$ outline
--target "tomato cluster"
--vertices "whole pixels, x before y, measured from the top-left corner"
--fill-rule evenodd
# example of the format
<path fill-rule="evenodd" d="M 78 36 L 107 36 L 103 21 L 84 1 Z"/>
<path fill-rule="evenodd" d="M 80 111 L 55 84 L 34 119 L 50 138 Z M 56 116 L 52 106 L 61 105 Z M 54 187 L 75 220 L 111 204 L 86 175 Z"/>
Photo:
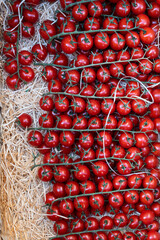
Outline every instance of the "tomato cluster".
<path fill-rule="evenodd" d="M 5 69 L 10 75 L 6 80 L 8 87 L 14 90 L 19 88 L 21 81 L 29 82 L 34 79 L 34 71 L 29 65 L 33 63 L 44 67 L 41 74 L 43 81 L 48 85 L 48 93 L 44 94 L 39 101 L 39 105 L 43 113 L 39 118 L 39 127 L 30 129 L 28 136 L 28 143 L 39 151 L 43 155 L 43 160 L 38 170 L 38 177 L 44 182 L 51 182 L 53 190 L 46 194 L 45 203 L 48 208 L 47 216 L 51 221 L 55 221 L 53 228 L 57 236 L 52 239 L 85 240 L 113 240 L 117 239 L 128 240 L 160 240 L 159 228 L 160 206 L 158 202 L 160 198 L 160 169 L 159 171 L 160 144 L 158 140 L 158 134 L 160 130 L 160 63 L 158 43 L 159 34 L 160 1 L 128 0 L 90 1 L 60 0 L 61 10 L 56 11 L 56 23 L 47 19 L 40 25 L 39 32 L 44 44 L 36 44 L 32 47 L 32 51 L 22 50 L 18 51 L 17 44 L 19 31 L 26 38 L 34 37 L 34 25 L 38 20 L 39 15 L 35 7 L 41 0 L 26 0 L 21 7 L 19 0 L 13 2 L 12 7 L 13 14 L 8 20 L 9 27 L 4 33 L 5 44 L 3 51 L 6 57 Z M 24 128 L 32 126 L 32 118 L 27 114 L 23 114 L 18 117 L 16 122 Z M 54 59 L 50 64 L 44 62 L 48 54 Z M 22 24 L 19 25 L 18 8 L 23 16 Z"/>

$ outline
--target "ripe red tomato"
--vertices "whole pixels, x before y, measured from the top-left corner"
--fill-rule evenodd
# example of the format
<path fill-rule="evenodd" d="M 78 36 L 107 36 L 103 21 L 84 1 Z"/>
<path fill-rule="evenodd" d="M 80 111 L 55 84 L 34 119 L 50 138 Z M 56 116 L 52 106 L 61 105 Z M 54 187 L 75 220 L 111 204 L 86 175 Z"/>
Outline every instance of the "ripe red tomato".
<path fill-rule="evenodd" d="M 89 203 L 91 207 L 95 209 L 99 209 L 103 207 L 104 205 L 104 199 L 103 195 L 99 194 L 95 194 L 97 195 L 93 195 L 89 197 Z"/>
<path fill-rule="evenodd" d="M 151 224 L 154 220 L 155 216 L 154 212 L 151 210 L 143 210 L 145 211 L 141 211 L 143 212 L 141 213 L 139 218 L 141 222 L 142 221 L 144 224 L 148 225 L 146 224 Z"/>
<path fill-rule="evenodd" d="M 28 83 L 34 80 L 35 75 L 34 70 L 30 67 L 26 66 L 28 67 L 22 67 L 19 72 L 19 77 L 20 75 L 21 80 L 27 83 Z"/>
<path fill-rule="evenodd" d="M 117 192 L 110 194 L 108 198 L 109 204 L 112 206 L 118 208 L 116 207 L 121 207 L 123 204 L 124 200 L 123 196 L 120 192 Z"/>
<path fill-rule="evenodd" d="M 100 1 L 95 1 L 94 3 L 92 2 L 91 1 L 88 5 L 88 11 L 90 15 L 90 16 L 94 17 L 98 17 L 101 16 L 101 15 L 103 11 L 103 7 Z"/>
<path fill-rule="evenodd" d="M 141 41 L 145 44 L 149 44 L 153 43 L 153 42 L 155 39 L 155 33 L 153 29 L 149 27 L 144 27 L 140 32 L 139 36 L 140 36 Z"/>
<path fill-rule="evenodd" d="M 17 49 L 15 44 L 9 43 L 4 43 L 3 49 L 3 53 L 6 57 L 11 58 L 15 57 L 17 52 Z"/>
<path fill-rule="evenodd" d="M 28 135 L 28 142 L 31 146 L 38 147 L 42 144 L 43 140 L 43 136 L 42 136 L 41 132 L 34 130 L 36 131 L 30 131 L 30 133 Z"/>
<path fill-rule="evenodd" d="M 109 45 L 110 41 L 108 34 L 104 32 L 99 32 L 101 33 L 97 33 L 94 38 L 94 43 L 97 48 L 102 50 L 106 49 Z"/>
<path fill-rule="evenodd" d="M 67 233 L 68 229 L 68 225 L 66 221 L 67 220 L 59 220 L 55 222 L 53 227 L 56 234 L 57 233 L 58 235 L 62 235 Z"/>
<path fill-rule="evenodd" d="M 48 40 L 55 35 L 56 35 L 56 27 L 54 23 L 53 25 L 53 22 L 49 20 L 45 20 L 42 24 L 40 28 L 40 33 L 41 37 L 45 40 Z"/>
<path fill-rule="evenodd" d="M 36 61 L 44 61 L 47 56 L 47 50 L 45 46 L 44 45 L 36 44 L 32 47 L 32 52 Z"/>
<path fill-rule="evenodd" d="M 59 143 L 59 138 L 58 134 L 54 131 L 48 131 L 45 136 L 44 139 L 44 141 L 46 145 L 47 146 L 51 148 L 57 147 Z"/>
<path fill-rule="evenodd" d="M 88 33 L 84 34 L 80 34 L 77 39 L 78 45 L 78 47 L 82 50 L 86 51 L 90 50 L 93 46 L 93 40 L 92 36 Z"/>
<path fill-rule="evenodd" d="M 58 206 L 56 206 L 52 205 L 47 211 L 47 218 L 52 221 L 56 221 L 60 219 L 59 214 L 60 216 L 60 212 Z"/>
<path fill-rule="evenodd" d="M 90 175 L 90 171 L 88 167 L 84 165 L 80 164 L 79 165 L 74 167 L 75 168 L 74 173 L 75 178 L 79 180 L 80 181 L 85 181 L 89 179 Z"/>
<path fill-rule="evenodd" d="M 10 74 L 15 74 L 17 71 L 17 61 L 12 59 L 7 59 L 4 66 L 5 71 Z"/>
<path fill-rule="evenodd" d="M 10 28 L 14 28 L 18 26 L 19 22 L 19 17 L 17 16 L 16 16 L 13 15 L 9 16 L 8 20 L 8 24 Z"/>
<path fill-rule="evenodd" d="M 59 137 L 60 141 L 61 144 L 68 147 L 68 146 L 72 146 L 75 140 L 74 134 L 70 131 L 63 131 L 65 132 L 61 132 Z"/>
<path fill-rule="evenodd" d="M 52 180 L 53 176 L 53 171 L 51 167 L 46 165 L 43 166 L 38 169 L 38 176 L 42 181 L 47 182 Z"/>
<path fill-rule="evenodd" d="M 70 175 L 68 168 L 64 166 L 56 166 L 53 171 L 53 175 L 56 182 L 62 183 L 67 181 L 69 179 Z"/>
<path fill-rule="evenodd" d="M 35 8 L 29 7 L 25 8 L 23 10 L 23 20 L 29 22 L 33 24 L 37 22 L 39 16 L 38 12 Z"/>
<path fill-rule="evenodd" d="M 77 49 L 77 42 L 75 37 L 71 35 L 67 35 L 69 36 L 65 36 L 62 40 L 61 43 L 61 47 L 64 53 L 69 54 L 73 54 Z"/>
<path fill-rule="evenodd" d="M 25 113 L 21 114 L 16 120 L 16 123 L 24 128 L 29 127 L 30 127 L 32 123 L 32 119 L 30 115 Z"/>
<path fill-rule="evenodd" d="M 20 64 L 25 65 L 30 65 L 32 63 L 33 59 L 33 54 L 30 52 L 25 50 L 21 50 L 23 51 L 20 51 L 18 56 L 19 62 Z"/>
<path fill-rule="evenodd" d="M 146 9 L 146 4 L 144 0 L 134 0 L 133 2 L 132 0 L 131 7 L 131 11 L 136 15 L 144 13 Z"/>
<path fill-rule="evenodd" d="M 74 206 L 76 209 L 76 210 L 81 212 L 82 211 L 86 210 L 89 206 L 89 202 L 87 197 L 85 196 L 81 196 L 74 199 Z"/>
<path fill-rule="evenodd" d="M 12 43 L 13 44 L 17 42 L 17 36 L 18 38 L 17 30 L 13 30 L 12 28 L 8 28 L 4 31 L 4 35 L 3 36 L 5 41 L 11 44 Z"/>
<path fill-rule="evenodd" d="M 129 31 L 131 32 L 128 32 L 125 36 L 126 43 L 128 47 L 133 48 L 138 47 L 138 46 L 140 42 L 140 38 L 138 33 L 134 31 Z"/>
<path fill-rule="evenodd" d="M 83 4 L 79 4 L 81 5 L 77 5 L 73 6 L 72 13 L 73 18 L 77 21 L 82 22 L 86 19 L 88 15 L 88 11 L 87 7 Z"/>
<path fill-rule="evenodd" d="M 35 34 L 35 29 L 32 23 L 28 22 L 23 22 L 22 25 L 22 36 L 26 38 L 30 38 L 34 36 Z"/>
<path fill-rule="evenodd" d="M 66 183 L 65 187 L 65 191 L 67 195 L 67 196 L 71 196 L 78 195 L 80 191 L 80 187 L 78 183 L 75 181 L 70 181 Z"/>
<path fill-rule="evenodd" d="M 114 33 L 110 38 L 110 46 L 113 50 L 118 51 L 119 51 L 123 49 L 125 45 L 125 39 L 123 35 L 119 33 Z"/>
<path fill-rule="evenodd" d="M 63 200 L 60 202 L 59 207 L 61 214 L 65 216 L 68 216 L 73 213 L 74 209 L 74 207 L 73 203 L 70 199 L 67 199 Z"/>

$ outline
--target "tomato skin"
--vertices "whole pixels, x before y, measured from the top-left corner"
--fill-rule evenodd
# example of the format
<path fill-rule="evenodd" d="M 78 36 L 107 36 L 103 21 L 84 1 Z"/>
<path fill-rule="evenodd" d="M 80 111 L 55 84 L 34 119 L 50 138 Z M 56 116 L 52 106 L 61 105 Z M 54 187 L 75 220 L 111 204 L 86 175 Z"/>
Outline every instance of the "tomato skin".
<path fill-rule="evenodd" d="M 94 142 L 94 139 L 92 133 L 88 132 L 83 132 L 79 137 L 79 142 L 82 148 L 87 149 L 88 149 L 93 146 Z"/>
<path fill-rule="evenodd" d="M 149 16 L 153 18 L 158 18 L 160 15 L 160 8 L 159 4 L 155 3 L 157 2 L 152 2 L 149 9 L 148 8 L 148 12 L 147 10 Z"/>
<path fill-rule="evenodd" d="M 154 168 L 158 166 L 158 159 L 155 155 L 151 154 L 152 155 L 147 156 L 145 159 L 146 168 L 150 169 Z"/>
<path fill-rule="evenodd" d="M 74 174 L 75 178 L 79 180 L 80 181 L 84 181 L 88 180 L 88 179 L 90 176 L 90 171 L 88 167 L 84 165 L 80 164 L 79 165 L 75 167 L 75 171 Z"/>
<path fill-rule="evenodd" d="M 148 232 L 148 235 L 147 240 L 160 240 L 160 233 L 156 231 L 151 230 L 151 231 Z"/>
<path fill-rule="evenodd" d="M 42 181 L 47 182 L 52 180 L 53 176 L 53 172 L 51 167 L 49 166 L 45 166 L 47 165 L 40 167 L 38 170 L 38 176 Z"/>
<path fill-rule="evenodd" d="M 116 238 L 120 240 L 124 239 L 123 238 L 123 237 L 120 231 L 116 230 L 109 232 L 108 235 L 108 239 L 111 240 L 115 240 Z"/>
<path fill-rule="evenodd" d="M 56 79 L 57 75 L 57 69 L 51 66 L 45 66 L 42 71 L 42 77 L 44 81 L 48 82 L 53 80 Z"/>
<path fill-rule="evenodd" d="M 153 193 L 149 190 L 144 190 L 144 191 L 140 193 L 140 201 L 145 204 L 149 205 L 153 203 L 154 199 L 154 197 Z"/>
<path fill-rule="evenodd" d="M 97 142 L 99 146 L 103 148 L 105 145 L 105 147 L 109 147 L 112 142 L 112 137 L 110 133 L 105 131 L 101 131 L 103 132 L 99 132 L 97 135 Z"/>
<path fill-rule="evenodd" d="M 81 21 L 80 22 L 85 20 L 86 19 L 88 15 L 88 11 L 87 7 L 83 4 L 79 5 L 81 6 L 75 6 L 77 5 L 73 6 L 72 13 L 73 18 L 77 21 Z"/>
<path fill-rule="evenodd" d="M 80 196 L 82 197 L 78 197 L 74 199 L 74 206 L 76 209 L 76 210 L 81 212 L 82 211 L 86 210 L 89 206 L 89 202 L 87 197 L 85 196 Z"/>
<path fill-rule="evenodd" d="M 68 147 L 68 146 L 72 146 L 74 142 L 75 138 L 73 133 L 70 131 L 64 131 L 66 132 L 61 132 L 60 137 L 59 135 L 60 142 L 61 144 Z"/>
<path fill-rule="evenodd" d="M 137 191 L 135 190 L 131 190 L 129 191 L 124 193 L 124 198 L 127 203 L 132 204 L 136 204 L 139 200 L 139 195 Z"/>
<path fill-rule="evenodd" d="M 144 13 L 146 9 L 146 4 L 144 0 L 140 1 L 142 0 L 134 0 L 131 4 L 131 11 L 136 15 Z"/>
<path fill-rule="evenodd" d="M 92 116 L 97 115 L 100 113 L 100 102 L 98 100 L 94 99 L 89 99 L 87 102 L 86 106 L 86 110 L 88 113 L 88 114 Z"/>
<path fill-rule="evenodd" d="M 72 232 L 80 232 L 84 230 L 84 221 L 83 223 L 82 219 L 75 218 L 77 219 L 72 219 L 70 225 L 70 227 Z"/>
<path fill-rule="evenodd" d="M 9 27 L 14 28 L 18 26 L 19 22 L 19 17 L 17 16 L 11 15 L 8 20 L 8 23 Z"/>
<path fill-rule="evenodd" d="M 25 66 L 27 67 L 22 67 L 19 72 L 19 74 L 22 81 L 23 79 L 23 81 L 28 83 L 34 80 L 35 75 L 34 71 L 31 67 Z"/>
<path fill-rule="evenodd" d="M 93 164 L 92 169 L 93 173 L 97 176 L 101 176 L 99 177 L 103 176 L 106 176 L 108 172 L 109 169 L 107 164 L 103 161 L 102 161 L 98 160 L 100 161 L 94 162 L 94 166 Z"/>
<path fill-rule="evenodd" d="M 113 34 L 114 32 L 110 30 L 115 30 L 118 29 L 118 22 L 116 18 L 112 17 L 106 17 L 103 23 L 103 29 L 105 29 L 109 30 L 108 32 L 109 34 Z"/>
<path fill-rule="evenodd" d="M 67 199 L 63 200 L 60 202 L 59 207 L 61 214 L 65 216 L 68 216 L 73 213 L 74 209 L 74 207 L 73 203 L 70 199 Z"/>
<path fill-rule="evenodd" d="M 53 192 L 48 192 L 45 197 L 45 204 L 48 204 L 53 206 L 57 205 L 58 202 L 56 203 L 57 202 L 53 203 L 54 202 L 56 198 Z"/>
<path fill-rule="evenodd" d="M 44 128 L 52 128 L 54 125 L 54 119 L 52 115 L 47 113 L 48 114 L 42 114 L 39 118 L 39 125 Z"/>
<path fill-rule="evenodd" d="M 100 1 L 96 1 L 95 0 L 94 5 L 91 1 L 88 5 L 88 11 L 91 17 L 92 16 L 97 17 L 101 16 L 101 15 L 103 11 L 103 7 Z"/>
<path fill-rule="evenodd" d="M 30 115 L 25 113 L 22 114 L 17 118 L 16 123 L 19 124 L 20 124 L 20 126 L 24 127 L 22 128 L 30 127 L 32 123 L 32 119 Z"/>
<path fill-rule="evenodd" d="M 77 37 L 78 47 L 82 50 L 87 51 L 91 49 L 93 46 L 93 40 L 92 36 L 88 33 L 84 34 L 79 34 L 78 39 Z"/>
<path fill-rule="evenodd" d="M 18 56 L 19 62 L 20 64 L 25 65 L 30 65 L 31 64 L 33 60 L 33 56 L 32 53 L 28 52 L 30 51 L 23 50 L 21 51 L 20 51 Z"/>
<path fill-rule="evenodd" d="M 117 15 L 121 17 L 125 17 L 130 13 L 131 7 L 129 1 L 125 0 L 126 1 L 120 0 L 119 0 L 116 5 L 115 11 Z"/>
<path fill-rule="evenodd" d="M 123 205 L 124 199 L 122 194 L 118 192 L 117 192 L 110 194 L 108 198 L 109 202 L 110 205 L 117 208 L 117 207 L 121 207 Z"/>
<path fill-rule="evenodd" d="M 153 29 L 149 27 L 145 27 L 140 31 L 140 35 L 139 33 L 141 41 L 145 44 L 149 44 L 153 43 L 153 42 L 155 39 L 155 33 Z"/>
<path fill-rule="evenodd" d="M 70 175 L 68 168 L 64 166 L 56 166 L 56 167 L 53 172 L 54 177 L 55 181 L 60 182 L 58 183 L 62 183 L 65 182 L 69 179 Z"/>
<path fill-rule="evenodd" d="M 53 228 L 55 232 L 56 233 L 58 234 L 56 235 L 62 235 L 67 233 L 68 229 L 68 225 L 66 221 L 64 220 L 59 220 L 55 222 Z"/>
<path fill-rule="evenodd" d="M 60 219 L 61 218 L 57 215 L 60 215 L 60 212 L 58 206 L 56 206 L 52 205 L 47 211 L 47 218 L 52 221 L 56 221 Z"/>
<path fill-rule="evenodd" d="M 123 240 L 128 240 L 128 239 L 132 240 L 136 240 L 136 237 L 134 233 L 130 232 L 125 232 L 123 235 Z"/>
<path fill-rule="evenodd" d="M 122 64 L 120 63 L 114 63 L 116 64 L 111 64 L 109 68 L 110 74 L 114 77 L 122 77 L 124 73 L 124 68 Z"/>
<path fill-rule="evenodd" d="M 119 138 L 119 142 L 122 147 L 125 148 L 129 148 L 133 146 L 134 140 L 132 134 L 128 133 L 122 133 Z"/>
<path fill-rule="evenodd" d="M 122 100 L 119 100 L 116 107 L 117 107 L 117 109 L 118 113 L 122 115 L 123 116 L 128 115 L 131 111 L 131 104 L 129 100 L 125 100 L 125 98 L 122 102 Z"/>
<path fill-rule="evenodd" d="M 105 232 L 101 231 L 98 232 L 93 235 L 93 240 L 99 240 L 97 239 L 107 240 L 107 234 Z"/>
<path fill-rule="evenodd" d="M 110 40 L 108 34 L 104 32 L 105 33 L 101 32 L 103 33 L 99 32 L 101 33 L 97 33 L 94 38 L 94 43 L 97 48 L 100 49 L 104 50 L 105 49 L 109 46 Z"/>
<path fill-rule="evenodd" d="M 59 143 L 59 138 L 58 134 L 54 131 L 48 131 L 45 136 L 44 139 L 44 141 L 46 145 L 47 146 L 51 148 L 57 147 Z"/>
<path fill-rule="evenodd" d="M 77 45 L 76 38 L 73 36 L 66 36 L 62 39 L 61 43 L 61 47 L 64 53 L 65 52 L 67 54 L 73 54 L 77 49 Z"/>
<path fill-rule="evenodd" d="M 131 48 L 133 48 L 138 47 L 138 46 L 140 42 L 140 38 L 138 33 L 134 31 L 131 31 L 129 32 L 125 35 L 126 45 Z"/>
<path fill-rule="evenodd" d="M 5 41 L 9 43 L 12 43 L 13 44 L 17 42 L 17 35 L 18 37 L 17 31 L 12 29 L 13 28 L 8 28 L 4 31 L 4 35 L 3 36 Z"/>
<path fill-rule="evenodd" d="M 61 50 L 61 44 L 58 42 L 53 40 L 53 42 L 52 40 L 50 44 L 49 42 L 47 45 L 47 50 L 49 53 L 54 55 L 60 52 Z"/>
<path fill-rule="evenodd" d="M 145 14 L 139 14 L 138 16 L 137 14 L 135 25 L 136 23 L 136 26 L 140 28 L 149 27 L 150 25 L 150 21 L 149 17 Z"/>
<path fill-rule="evenodd" d="M 12 59 L 7 59 L 4 66 L 5 71 L 10 74 L 15 74 L 17 71 L 17 61 Z"/>
<path fill-rule="evenodd" d="M 110 38 L 110 46 L 113 50 L 118 51 L 119 51 L 123 49 L 125 45 L 125 39 L 123 35 L 119 33 L 114 33 Z"/>
<path fill-rule="evenodd" d="M 40 99 L 39 104 L 42 110 L 47 111 L 51 111 L 53 109 L 54 105 L 53 99 L 50 97 L 48 96 L 44 96 Z"/>
<path fill-rule="evenodd" d="M 52 24 L 52 21 L 48 20 L 45 20 L 42 24 L 40 28 L 40 33 L 41 37 L 45 40 L 48 40 L 55 35 L 56 35 L 56 29 L 55 24 Z"/>
<path fill-rule="evenodd" d="M 155 216 L 159 217 L 160 215 L 160 204 L 157 202 L 156 202 L 152 204 L 151 207 L 151 208 L 155 214 Z"/>
<path fill-rule="evenodd" d="M 145 210 L 141 212 L 143 213 L 140 214 L 140 219 L 139 217 L 140 221 L 141 221 L 145 224 L 148 225 L 146 224 L 151 224 L 154 220 L 155 216 L 153 211 L 149 210 Z"/>
<path fill-rule="evenodd" d="M 139 188 L 140 188 L 142 183 L 142 178 L 138 175 L 134 174 L 128 177 L 128 184 L 129 188 L 136 188 L 134 189 Z"/>
<path fill-rule="evenodd" d="M 139 239 L 144 240 L 145 240 L 148 233 L 147 230 L 143 229 L 145 230 L 141 229 L 140 230 L 136 230 L 136 232 L 135 232 Z"/>
<path fill-rule="evenodd" d="M 22 25 L 22 36 L 26 38 L 32 38 L 35 34 L 35 29 L 32 23 L 28 22 L 23 22 Z"/>
<path fill-rule="evenodd" d="M 11 58 L 15 57 L 17 52 L 17 49 L 15 44 L 9 43 L 4 43 L 3 49 L 3 53 L 6 57 Z"/>
<path fill-rule="evenodd" d="M 90 196 L 89 199 L 89 203 L 91 207 L 95 209 L 99 209 L 103 207 L 104 205 L 104 199 L 103 195 L 99 194 L 95 194 L 97 195 Z"/>
<path fill-rule="evenodd" d="M 42 132 L 36 131 L 31 131 L 28 135 L 28 141 L 31 146 L 38 147 L 42 144 L 43 138 L 42 134 L 40 133 Z"/>
<path fill-rule="evenodd" d="M 32 52 L 34 56 L 34 57 L 36 60 L 37 61 L 44 61 L 47 56 L 47 50 L 45 46 L 44 45 L 40 46 L 40 44 L 35 44 L 32 48 Z"/>
<path fill-rule="evenodd" d="M 126 214 L 122 213 L 117 213 L 114 217 L 113 219 L 114 223 L 115 226 L 122 227 L 126 226 L 128 222 L 128 218 L 127 218 Z"/>
<path fill-rule="evenodd" d="M 148 49 L 146 53 L 146 57 L 152 60 L 153 59 L 158 58 L 159 52 L 159 50 L 157 46 L 151 46 L 153 45 L 149 46 L 148 45 Z"/>
<path fill-rule="evenodd" d="M 14 76 L 8 76 L 6 80 L 6 83 L 9 89 L 10 88 L 12 90 L 18 90 L 20 88 L 21 80 L 19 79 L 17 74 L 12 75 Z"/>
<path fill-rule="evenodd" d="M 57 199 L 58 198 L 65 197 L 66 195 L 65 188 L 65 184 L 60 182 L 56 182 L 55 184 L 54 182 L 53 188 L 53 192 Z"/>
<path fill-rule="evenodd" d="M 25 8 L 23 9 L 23 13 L 24 19 L 23 17 L 24 21 L 25 21 L 29 22 L 33 24 L 37 22 L 39 15 L 37 10 L 33 8 Z"/>

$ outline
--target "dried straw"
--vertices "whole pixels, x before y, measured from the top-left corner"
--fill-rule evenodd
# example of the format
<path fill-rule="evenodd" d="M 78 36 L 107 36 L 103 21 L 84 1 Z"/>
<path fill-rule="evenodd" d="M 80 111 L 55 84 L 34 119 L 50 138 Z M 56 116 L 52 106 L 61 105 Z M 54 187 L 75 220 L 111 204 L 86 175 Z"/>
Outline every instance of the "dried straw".
<path fill-rule="evenodd" d="M 45 216 L 46 210 L 43 206 L 46 192 L 50 191 L 51 186 L 38 180 L 37 175 L 37 169 L 31 171 L 31 167 L 33 164 L 33 154 L 37 154 L 36 150 L 29 146 L 26 140 L 27 138 L 27 130 L 23 130 L 15 124 L 16 117 L 23 113 L 29 113 L 32 117 L 34 122 L 33 126 L 37 125 L 38 118 L 41 113 L 39 105 L 39 100 L 42 95 L 47 89 L 46 85 L 41 78 L 41 67 L 35 68 L 36 77 L 34 82 L 24 86 L 19 90 L 15 92 L 8 89 L 5 84 L 6 74 L 3 70 L 3 62 L 6 60 L 2 58 L 1 60 L 1 86 L 0 103 L 2 107 L 1 116 L 1 138 L 2 142 L 1 151 L 1 164 L 0 175 L 1 183 L 0 206 L 2 222 L 1 236 L 3 240 L 45 240 L 53 236 L 53 225 L 49 219 Z M 36 27 L 37 32 L 32 40 L 20 40 L 19 50 L 24 49 L 31 50 L 32 46 L 40 41 L 38 30 L 41 22 L 46 19 L 54 20 L 54 13 L 56 8 L 56 4 L 51 5 L 51 4 L 44 2 L 37 7 L 40 14 L 40 20 Z M 10 11 L 6 1 L 0 1 L 0 10 L 1 14 L 0 21 L 1 22 L 0 29 L 1 38 L 0 43 L 2 50 L 2 36 L 3 28 L 6 29 L 5 22 L 6 16 Z M 51 60 L 47 58 L 44 62 L 48 62 Z M 41 158 L 39 157 L 38 161 L 40 162 Z"/>

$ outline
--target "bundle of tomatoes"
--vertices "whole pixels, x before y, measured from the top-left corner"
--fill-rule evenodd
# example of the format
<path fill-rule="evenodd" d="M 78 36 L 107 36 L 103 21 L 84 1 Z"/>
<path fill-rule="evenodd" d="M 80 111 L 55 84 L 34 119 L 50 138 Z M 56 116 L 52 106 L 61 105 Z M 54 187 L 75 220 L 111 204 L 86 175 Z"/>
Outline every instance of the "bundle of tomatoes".
<path fill-rule="evenodd" d="M 38 169 L 38 177 L 45 182 L 50 182 L 53 186 L 53 191 L 46 194 L 45 204 L 48 208 L 47 216 L 51 221 L 55 221 L 53 228 L 56 235 L 53 239 L 83 240 L 156 240 L 160 239 L 158 218 L 160 217 L 160 187 L 159 183 L 160 179 L 159 161 L 160 153 L 160 142 L 158 142 L 158 132 L 160 132 L 160 86 L 159 29 L 160 1 L 130 0 L 101 0 L 97 1 L 91 0 L 80 1 L 70 0 L 60 0 L 60 5 L 56 13 L 56 23 L 46 19 L 39 28 L 39 33 L 46 45 L 35 44 L 30 52 L 22 49 L 18 50 L 18 41 L 20 31 L 24 38 L 31 38 L 35 35 L 34 25 L 38 20 L 38 13 L 35 7 L 41 2 L 37 0 L 27 0 L 22 4 L 17 0 L 12 3 L 12 14 L 8 21 L 9 28 L 4 32 L 5 45 L 3 51 L 7 58 L 4 69 L 10 74 L 5 81 L 10 89 L 15 90 L 19 88 L 22 82 L 28 83 L 34 79 L 34 70 L 28 65 L 43 65 L 42 78 L 48 85 L 48 93 L 43 95 L 39 102 L 40 108 L 45 112 L 40 116 L 38 128 L 31 128 L 32 117 L 25 113 L 18 117 L 17 122 L 23 127 L 29 127 L 28 141 L 31 146 L 36 147 L 43 156 L 43 161 Z M 54 58 L 51 64 L 44 63 L 48 54 Z M 19 25 L 19 11 L 24 18 Z"/>

